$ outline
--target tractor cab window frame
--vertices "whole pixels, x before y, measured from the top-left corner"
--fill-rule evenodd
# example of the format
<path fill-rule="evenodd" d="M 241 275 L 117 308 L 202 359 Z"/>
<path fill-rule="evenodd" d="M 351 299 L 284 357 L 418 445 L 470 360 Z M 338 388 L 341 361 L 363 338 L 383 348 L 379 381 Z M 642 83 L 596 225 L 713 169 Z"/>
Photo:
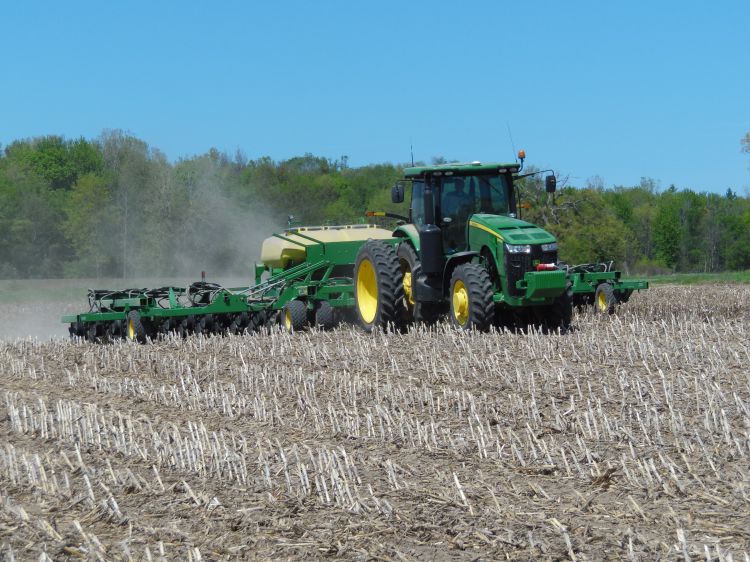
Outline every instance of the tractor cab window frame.
<path fill-rule="evenodd" d="M 410 222 L 418 227 L 424 226 L 425 222 L 424 195 L 425 182 L 422 180 L 418 180 L 414 179 L 412 183 L 411 201 L 409 213 Z"/>

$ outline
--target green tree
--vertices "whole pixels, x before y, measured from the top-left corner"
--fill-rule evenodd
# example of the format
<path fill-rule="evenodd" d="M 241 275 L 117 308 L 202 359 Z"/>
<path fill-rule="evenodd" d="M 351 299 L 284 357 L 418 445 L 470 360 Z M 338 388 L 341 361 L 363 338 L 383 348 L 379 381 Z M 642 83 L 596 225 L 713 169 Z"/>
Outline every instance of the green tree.
<path fill-rule="evenodd" d="M 60 136 L 53 135 L 22 141 L 16 141 L 6 148 L 6 154 L 9 159 L 16 161 L 48 182 L 51 189 L 62 189 L 69 190 L 81 175 L 101 172 L 103 165 L 102 155 L 97 146 L 81 138 L 73 141 L 69 141 Z"/>
<path fill-rule="evenodd" d="M 669 268 L 673 268 L 678 264 L 680 256 L 681 238 L 679 203 L 673 191 L 669 191 L 661 195 L 657 203 L 653 224 L 653 235 L 655 254 L 657 258 Z"/>
<path fill-rule="evenodd" d="M 62 225 L 63 231 L 74 249 L 78 261 L 72 261 L 65 270 L 69 276 L 94 276 L 98 278 L 105 272 L 111 271 L 109 267 L 113 263 L 111 242 L 110 221 L 114 210 L 111 205 L 111 196 L 107 188 L 105 179 L 93 173 L 89 173 L 79 178 L 69 194 L 65 203 L 66 217 Z"/>
<path fill-rule="evenodd" d="M 51 190 L 46 181 L 35 173 L 18 165 L 18 163 L 4 159 L 0 164 L 0 230 L 3 234 L 0 238 L 0 277 L 34 278 L 59 277 L 63 274 L 62 265 L 71 255 L 71 250 L 60 230 L 60 224 L 63 216 L 64 192 Z"/>

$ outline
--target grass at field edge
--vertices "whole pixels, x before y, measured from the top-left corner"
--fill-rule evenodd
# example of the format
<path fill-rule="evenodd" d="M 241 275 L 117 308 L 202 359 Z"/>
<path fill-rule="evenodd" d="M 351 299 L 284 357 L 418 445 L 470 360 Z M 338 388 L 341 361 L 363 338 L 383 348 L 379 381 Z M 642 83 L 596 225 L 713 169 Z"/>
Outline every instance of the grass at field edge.
<path fill-rule="evenodd" d="M 650 283 L 657 284 L 678 284 L 682 285 L 730 283 L 741 284 L 746 284 L 750 283 L 750 269 L 743 271 L 714 273 L 679 273 L 664 275 L 645 277 Z"/>

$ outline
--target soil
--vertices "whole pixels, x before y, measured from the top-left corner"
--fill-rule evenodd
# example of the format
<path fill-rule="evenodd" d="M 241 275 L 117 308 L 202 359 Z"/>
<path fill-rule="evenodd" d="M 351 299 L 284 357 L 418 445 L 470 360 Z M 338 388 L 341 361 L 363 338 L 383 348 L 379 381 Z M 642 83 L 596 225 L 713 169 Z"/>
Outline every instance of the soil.
<path fill-rule="evenodd" d="M 145 345 L 122 343 L 99 345 L 62 339 L 0 342 L 0 556 L 9 559 L 288 559 L 573 560 L 743 559 L 750 547 L 750 287 L 662 287 L 636 294 L 612 316 L 578 313 L 569 334 L 462 334 L 443 324 L 402 334 L 368 334 L 348 326 L 331 331 L 163 340 Z"/>

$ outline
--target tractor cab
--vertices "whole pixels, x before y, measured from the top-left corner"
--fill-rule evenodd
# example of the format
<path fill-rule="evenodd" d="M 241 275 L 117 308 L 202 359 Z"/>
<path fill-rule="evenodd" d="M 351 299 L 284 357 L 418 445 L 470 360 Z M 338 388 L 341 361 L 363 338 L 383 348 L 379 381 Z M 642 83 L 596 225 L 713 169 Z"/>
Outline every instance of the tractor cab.
<path fill-rule="evenodd" d="M 401 234 L 410 238 L 415 248 L 420 254 L 424 272 L 428 274 L 442 273 L 447 262 L 469 261 L 483 249 L 482 243 L 487 236 L 499 236 L 500 229 L 517 227 L 522 225 L 534 227 L 516 219 L 517 213 L 517 200 L 514 179 L 521 169 L 522 164 L 483 164 L 478 162 L 406 168 L 404 181 L 411 183 L 411 199 L 408 218 L 408 225 L 400 227 Z M 397 203 L 404 201 L 404 190 L 402 182 L 393 187 L 392 200 Z M 484 244 L 487 254 L 489 247 L 495 248 L 494 239 L 491 245 Z"/>
<path fill-rule="evenodd" d="M 448 255 L 469 250 L 468 226 L 470 217 L 476 214 L 516 217 L 516 198 L 513 186 L 513 174 L 519 171 L 519 164 L 499 165 L 495 164 L 483 165 L 476 162 L 471 164 L 456 164 L 426 168 L 410 168 L 406 170 L 405 179 L 411 180 L 412 186 L 409 214 L 410 222 L 419 230 L 426 224 L 435 224 L 441 229 L 444 254 Z M 431 197 L 425 197 L 426 192 L 431 193 Z"/>

